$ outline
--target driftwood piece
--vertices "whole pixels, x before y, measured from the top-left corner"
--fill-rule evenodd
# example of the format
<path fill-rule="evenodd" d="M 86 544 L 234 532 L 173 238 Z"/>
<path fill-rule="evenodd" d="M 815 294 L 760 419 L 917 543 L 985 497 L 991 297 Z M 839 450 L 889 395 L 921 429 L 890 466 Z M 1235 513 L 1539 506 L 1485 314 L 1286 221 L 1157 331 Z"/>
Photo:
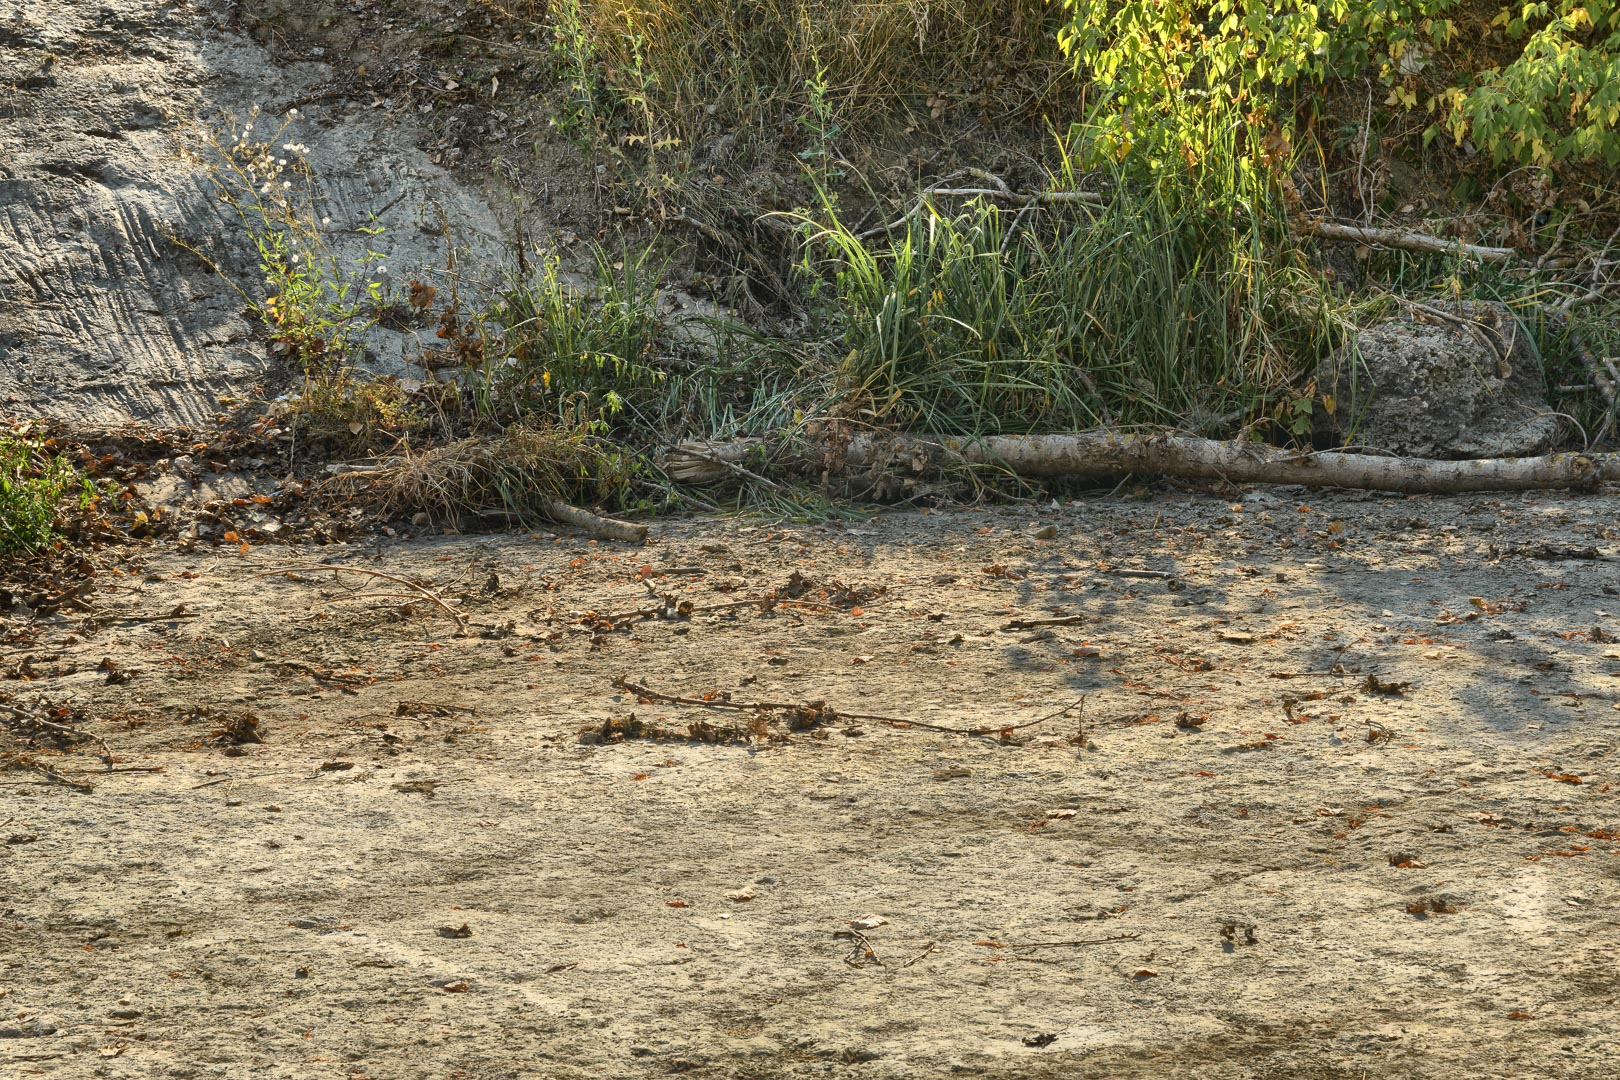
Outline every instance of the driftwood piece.
<path fill-rule="evenodd" d="M 838 459 L 855 471 L 901 460 L 913 471 L 930 466 L 990 466 L 1024 477 L 1108 478 L 1136 474 L 1182 479 L 1349 488 L 1407 493 L 1532 490 L 1593 487 L 1607 479 L 1620 479 L 1620 455 L 1565 453 L 1534 457 L 1447 461 L 1343 453 L 1287 450 L 1245 441 L 1219 441 L 1168 435 L 1132 435 L 1099 431 L 1062 435 L 994 436 L 973 438 L 860 434 L 851 438 Z M 665 464 L 672 477 L 694 484 L 720 479 L 730 473 L 709 458 L 743 457 L 757 442 L 703 446 L 704 458 L 683 457 L 677 449 Z"/>
<path fill-rule="evenodd" d="M 1303 235 L 1315 236 L 1328 240 L 1443 254 L 1462 254 L 1490 262 L 1509 262 L 1519 257 L 1514 249 L 1490 247 L 1399 230 L 1346 225 L 1327 222 L 1303 222 L 1296 225 L 1296 231 Z"/>

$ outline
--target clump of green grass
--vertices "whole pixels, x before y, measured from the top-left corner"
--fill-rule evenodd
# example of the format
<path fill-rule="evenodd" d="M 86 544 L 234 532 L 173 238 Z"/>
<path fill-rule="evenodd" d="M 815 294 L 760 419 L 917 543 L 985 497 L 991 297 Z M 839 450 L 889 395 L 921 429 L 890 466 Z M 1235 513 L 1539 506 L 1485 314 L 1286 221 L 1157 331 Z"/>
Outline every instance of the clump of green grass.
<path fill-rule="evenodd" d="M 0 435 L 0 555 L 17 556 L 36 554 L 49 549 L 63 538 L 57 527 L 62 511 L 73 504 L 84 510 L 93 503 L 97 495 L 94 485 L 64 455 L 51 453 L 40 442 L 21 435 Z"/>
<path fill-rule="evenodd" d="M 590 277 L 572 279 L 555 256 L 545 258 L 526 276 L 513 276 L 476 319 L 480 361 L 464 385 L 480 429 L 496 429 L 511 423 L 541 420 L 588 428 L 636 443 L 658 442 L 682 431 L 716 437 L 765 429 L 789 420 L 816 379 L 805 364 L 806 347 L 758 333 L 730 319 L 707 317 L 673 321 L 661 308 L 667 272 L 647 248 L 637 255 L 616 256 L 599 247 L 594 253 Z"/>
<path fill-rule="evenodd" d="M 612 419 L 630 402 L 641 402 L 667 378 L 669 344 L 657 308 L 661 273 L 649 264 L 649 253 L 617 260 L 602 248 L 594 252 L 592 280 L 569 280 L 556 256 L 548 256 L 528 277 L 512 276 L 481 318 L 481 365 L 470 387 L 480 418 L 498 424 L 540 415 L 576 423 Z"/>
<path fill-rule="evenodd" d="M 931 202 L 887 239 L 869 246 L 832 214 L 813 238 L 822 256 L 807 266 L 830 284 L 846 357 L 838 381 L 875 423 L 942 433 L 1018 433 L 1143 424 L 1205 430 L 1265 410 L 1338 341 L 1335 304 L 1324 286 L 1291 251 L 1269 209 L 1227 192 L 1192 191 L 1167 184 L 1136 184 L 1108 176 L 1099 206 L 1047 206 L 1025 214 L 985 201 L 949 209 Z"/>

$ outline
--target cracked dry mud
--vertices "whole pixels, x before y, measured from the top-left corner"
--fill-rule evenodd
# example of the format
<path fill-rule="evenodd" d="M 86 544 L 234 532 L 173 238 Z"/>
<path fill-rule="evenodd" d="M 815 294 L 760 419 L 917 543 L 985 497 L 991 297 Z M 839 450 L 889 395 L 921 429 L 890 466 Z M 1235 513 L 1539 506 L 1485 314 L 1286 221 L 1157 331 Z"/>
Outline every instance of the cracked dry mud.
<path fill-rule="evenodd" d="M 121 769 L 105 774 L 92 744 L 48 760 L 84 794 L 31 771 L 0 774 L 1 1072 L 8 1076 L 735 1077 L 1526 1077 L 1606 1075 L 1617 1055 L 1620 667 L 1615 496 L 1453 499 L 1317 496 L 1283 492 L 1076 502 L 1061 511 L 892 515 L 847 527 L 671 522 L 646 550 L 528 534 L 231 556 L 158 551 L 106 604 L 100 630 L 61 622 L 30 648 L 33 681 L 7 690 L 88 706 Z M 966 728 L 1022 724 L 1086 696 L 1083 744 L 1072 716 L 1016 732 L 1012 742 L 849 721 L 752 746 L 580 738 L 608 721 L 740 723 L 747 716 L 635 701 L 611 684 L 621 674 L 668 693 L 804 702 Z M 798 572 L 822 588 L 868 590 L 851 606 L 721 609 L 594 635 L 577 617 L 646 607 L 646 585 L 702 606 L 769 594 Z M 428 604 L 402 615 L 386 581 L 253 577 L 269 566 L 316 558 L 416 577 L 468 613 L 468 635 Z M 258 717 L 263 741 L 228 757 L 210 734 L 240 709 Z M 1545 542 L 1597 547 L 1601 560 L 1533 558 Z M 879 914 L 867 957 L 849 922 Z M 1010 621 L 1077 616 L 1081 622 L 1004 631 Z M 135 677 L 111 686 L 102 658 Z"/>

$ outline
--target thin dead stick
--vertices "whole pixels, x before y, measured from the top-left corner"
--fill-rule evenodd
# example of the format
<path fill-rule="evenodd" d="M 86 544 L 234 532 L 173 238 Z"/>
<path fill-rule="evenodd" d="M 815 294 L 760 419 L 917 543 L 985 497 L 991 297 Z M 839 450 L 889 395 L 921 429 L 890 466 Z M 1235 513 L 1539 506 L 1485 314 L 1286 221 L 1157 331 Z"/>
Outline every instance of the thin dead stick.
<path fill-rule="evenodd" d="M 329 671 L 324 672 L 314 666 L 301 661 L 285 660 L 273 661 L 273 666 L 300 672 L 321 682 L 330 682 L 348 685 L 365 685 L 367 676 L 351 676 Z"/>
<path fill-rule="evenodd" d="M 199 613 L 189 612 L 147 616 L 110 616 L 103 613 L 92 612 L 86 615 L 87 619 L 99 623 L 116 623 L 137 624 L 194 619 L 201 617 Z"/>
<path fill-rule="evenodd" d="M 1036 942 L 1007 945 L 1011 949 L 1027 949 L 1051 947 L 1084 947 L 1108 943 L 1135 941 L 1141 936 L 1137 933 L 1100 938 L 1068 941 Z"/>
<path fill-rule="evenodd" d="M 641 684 L 631 682 L 622 674 L 613 680 L 612 687 L 633 693 L 647 701 L 733 711 L 750 712 L 822 708 L 826 706 L 809 706 L 795 702 L 743 702 L 701 699 L 661 693 Z M 1064 716 L 1078 708 L 1082 710 L 1086 699 L 1082 698 L 1058 711 L 1026 723 L 965 729 L 947 727 L 909 719 L 884 715 L 828 710 L 841 719 L 879 722 L 902 727 L 910 727 L 966 736 L 979 736 L 1014 731 L 1036 726 Z"/>
<path fill-rule="evenodd" d="M 1172 572 L 1124 568 L 1115 568 L 1104 571 L 1111 575 L 1129 578 L 1150 579 L 1169 579 L 1175 576 Z"/>
<path fill-rule="evenodd" d="M 433 591 L 405 577 L 369 568 L 350 567 L 331 564 L 296 564 L 276 568 L 251 575 L 255 578 L 267 578 L 293 573 L 316 573 L 329 571 L 335 573 L 349 573 L 373 577 L 394 582 L 410 589 L 438 607 L 450 616 L 462 633 L 467 631 L 467 623 L 463 616 Z"/>
<path fill-rule="evenodd" d="M 844 958 L 844 962 L 853 967 L 862 967 L 868 960 L 882 967 L 888 966 L 878 957 L 869 939 L 860 931 L 852 929 L 844 932 L 855 940 L 856 944 Z"/>
<path fill-rule="evenodd" d="M 989 198 L 1008 201 L 1027 209 L 1039 205 L 1083 204 L 1095 207 L 1107 206 L 1107 197 L 1096 193 L 1080 191 L 1051 191 L 1026 194 L 1012 191 L 1002 179 L 982 169 L 969 168 L 961 170 L 940 183 L 923 190 L 918 200 L 908 212 L 892 222 L 856 233 L 856 239 L 864 240 L 898 229 L 918 214 L 931 197 L 962 198 Z M 949 182 L 960 177 L 972 177 L 993 185 L 993 187 L 951 187 Z"/>
<path fill-rule="evenodd" d="M 272 776 L 305 775 L 284 770 L 277 770 L 245 776 L 229 776 L 213 779 L 191 787 L 190 790 L 198 790 L 220 784 L 235 782 L 245 782 Z"/>
<path fill-rule="evenodd" d="M 1301 677 L 1332 677 L 1339 678 L 1360 677 L 1360 672 L 1325 670 L 1327 671 L 1289 671 L 1268 673 L 1268 678 L 1279 679 L 1289 679 Z"/>
<path fill-rule="evenodd" d="M 85 738 L 93 741 L 101 747 L 104 756 L 110 759 L 112 755 L 111 749 L 102 737 L 92 732 L 86 731 L 41 718 L 27 711 L 8 705 L 0 705 L 0 709 L 4 710 L 24 723 L 62 737 Z"/>
<path fill-rule="evenodd" d="M 1085 617 L 1081 615 L 1036 619 L 1015 619 L 1010 621 L 1001 628 L 1006 631 L 1019 630 L 1048 626 L 1057 626 L 1078 625 L 1084 621 Z"/>
<path fill-rule="evenodd" d="M 937 949 L 937 942 L 929 942 L 924 949 L 901 964 L 901 968 L 907 968 L 929 955 Z"/>
<path fill-rule="evenodd" d="M 64 785 L 80 793 L 85 794 L 93 793 L 95 789 L 93 785 L 85 782 L 76 781 L 58 772 L 41 762 L 36 761 L 23 763 L 23 766 L 46 777 L 51 781 Z"/>
<path fill-rule="evenodd" d="M 1344 225 L 1326 222 L 1304 222 L 1296 225 L 1296 231 L 1328 240 L 1443 254 L 1464 254 L 1490 262 L 1508 262 L 1517 259 L 1516 249 L 1489 247 L 1399 230 Z"/>
<path fill-rule="evenodd" d="M 683 613 L 687 615 L 750 607 L 758 607 L 765 610 L 781 607 L 799 608 L 811 611 L 829 610 L 835 605 L 824 603 L 766 596 L 761 598 L 694 606 Z M 610 615 L 595 616 L 615 624 L 638 618 L 654 618 L 667 617 L 667 613 L 673 611 L 680 615 L 679 605 L 646 608 Z M 866 607 L 876 606 L 876 602 L 866 602 Z"/>

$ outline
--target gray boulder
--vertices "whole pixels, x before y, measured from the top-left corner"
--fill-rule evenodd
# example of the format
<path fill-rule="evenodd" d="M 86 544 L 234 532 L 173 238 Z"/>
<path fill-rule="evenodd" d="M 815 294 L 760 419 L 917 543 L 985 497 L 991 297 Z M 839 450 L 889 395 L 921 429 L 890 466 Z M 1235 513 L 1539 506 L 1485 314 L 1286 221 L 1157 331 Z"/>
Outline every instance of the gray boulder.
<path fill-rule="evenodd" d="M 1331 395 L 1335 408 L 1330 415 L 1319 401 L 1315 411 L 1313 436 L 1317 446 L 1350 446 L 1411 457 L 1447 459 L 1530 456 L 1547 452 L 1558 434 L 1559 418 L 1550 415 L 1540 355 L 1528 332 L 1504 304 L 1469 301 L 1403 309 L 1401 316 L 1365 329 L 1319 366 L 1315 375 L 1319 395 Z"/>

